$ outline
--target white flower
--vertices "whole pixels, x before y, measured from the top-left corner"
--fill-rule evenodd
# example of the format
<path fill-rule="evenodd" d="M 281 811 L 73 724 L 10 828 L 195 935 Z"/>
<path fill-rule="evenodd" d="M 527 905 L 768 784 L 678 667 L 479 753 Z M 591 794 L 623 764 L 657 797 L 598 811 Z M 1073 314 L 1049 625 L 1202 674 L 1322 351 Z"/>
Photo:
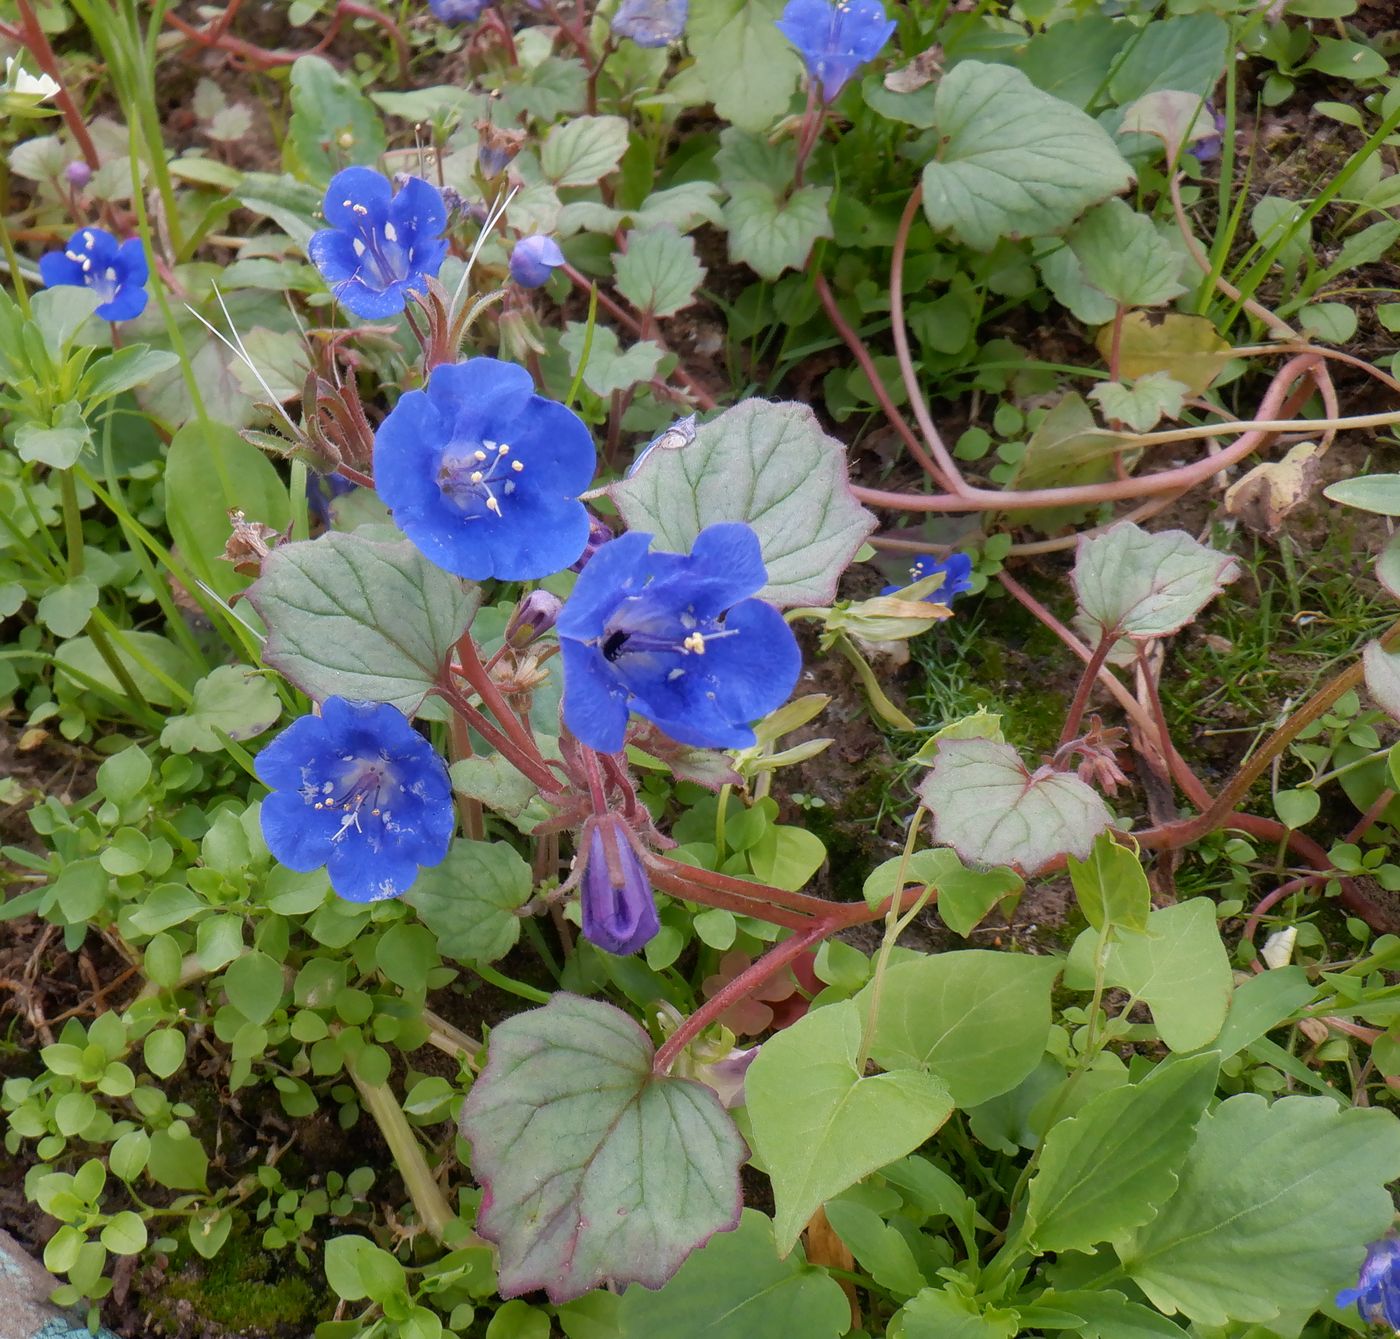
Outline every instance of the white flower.
<path fill-rule="evenodd" d="M 14 57 L 7 57 L 5 68 L 5 91 L 44 100 L 53 96 L 61 89 L 59 83 L 46 74 L 32 75 L 16 63 Z"/>

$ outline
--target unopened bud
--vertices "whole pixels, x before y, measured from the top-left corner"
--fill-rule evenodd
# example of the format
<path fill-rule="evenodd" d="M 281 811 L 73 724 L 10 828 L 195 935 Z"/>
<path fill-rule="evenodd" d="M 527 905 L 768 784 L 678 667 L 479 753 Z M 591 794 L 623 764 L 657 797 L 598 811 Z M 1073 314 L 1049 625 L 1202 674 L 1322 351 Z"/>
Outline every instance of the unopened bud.
<path fill-rule="evenodd" d="M 578 559 L 569 569 L 574 572 L 581 572 L 586 565 L 600 548 L 614 538 L 613 532 L 603 520 L 590 513 L 589 517 L 590 527 L 588 539 L 583 552 Z"/>
<path fill-rule="evenodd" d="M 92 169 L 85 161 L 76 160 L 67 164 L 64 170 L 65 177 L 71 186 L 80 190 L 87 186 L 93 175 Z"/>
<path fill-rule="evenodd" d="M 554 626 L 562 606 L 562 600 L 545 590 L 536 588 L 519 601 L 507 627 L 504 640 L 516 650 L 526 649 Z"/>
<path fill-rule="evenodd" d="M 524 130 L 495 126 L 485 118 L 474 123 L 478 136 L 478 161 L 484 176 L 489 179 L 498 176 L 515 157 L 523 146 L 526 136 Z"/>

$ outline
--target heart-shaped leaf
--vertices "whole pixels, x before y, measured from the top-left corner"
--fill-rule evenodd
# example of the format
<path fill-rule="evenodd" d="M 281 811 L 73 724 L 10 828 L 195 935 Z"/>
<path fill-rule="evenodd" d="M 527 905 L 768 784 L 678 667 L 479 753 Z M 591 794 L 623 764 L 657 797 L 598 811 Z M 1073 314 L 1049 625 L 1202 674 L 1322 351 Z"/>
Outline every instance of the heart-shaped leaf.
<path fill-rule="evenodd" d="M 618 1008 L 561 991 L 546 1006 L 507 1018 L 491 1034 L 489 1060 L 464 1104 L 460 1127 L 473 1148 L 472 1169 L 487 1191 L 477 1221 L 478 1232 L 500 1248 L 499 1291 L 504 1298 L 543 1288 L 554 1303 L 565 1302 L 606 1283 L 660 1286 L 676 1272 L 685 1257 L 716 1233 L 736 1226 L 741 1208 L 740 1170 L 745 1146 L 713 1091 L 698 1082 L 654 1076 L 652 1044 L 641 1027 Z"/>
<path fill-rule="evenodd" d="M 945 1085 L 930 1074 L 911 1069 L 865 1077 L 857 1067 L 863 1024 L 863 1012 L 849 1000 L 811 1012 L 764 1044 L 745 1078 L 745 1103 L 752 1125 L 755 1147 L 773 1184 L 776 1207 L 775 1236 L 780 1254 L 786 1255 L 817 1208 L 864 1176 L 906 1154 L 928 1139 L 950 1115 L 954 1105 Z"/>

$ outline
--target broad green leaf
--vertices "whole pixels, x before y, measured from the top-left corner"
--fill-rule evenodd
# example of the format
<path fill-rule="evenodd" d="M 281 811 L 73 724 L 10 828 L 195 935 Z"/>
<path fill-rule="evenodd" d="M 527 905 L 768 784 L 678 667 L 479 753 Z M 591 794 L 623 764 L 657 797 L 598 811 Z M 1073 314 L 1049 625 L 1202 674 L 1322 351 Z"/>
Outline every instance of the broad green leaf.
<path fill-rule="evenodd" d="M 839 577 L 876 524 L 875 518 L 855 501 L 848 483 L 846 448 L 823 431 L 812 411 L 804 405 L 749 399 L 723 412 L 699 428 L 695 441 L 680 450 L 652 452 L 635 474 L 608 489 L 628 527 L 654 533 L 659 549 L 687 553 L 701 529 L 718 521 L 740 521 L 751 525 L 758 534 L 769 579 L 759 596 L 779 606 L 829 604 L 834 598 Z"/>
<path fill-rule="evenodd" d="M 1161 89 L 1178 90 L 1206 97 L 1213 91 L 1225 69 L 1229 40 L 1228 24 L 1214 14 L 1195 14 L 1148 23 L 1126 47 L 1111 76 L 1108 88 L 1109 96 L 1120 105 Z"/>
<path fill-rule="evenodd" d="M 935 229 L 950 231 L 956 239 L 979 250 L 989 250 L 1002 237 L 1019 238 L 1063 232 L 1086 208 L 1126 189 L 1135 178 L 1106 131 L 1078 108 L 1035 87 L 1018 69 L 966 60 L 947 72 L 939 83 L 935 103 L 940 155 L 923 169 L 924 211 Z"/>
<path fill-rule="evenodd" d="M 1076 392 L 1067 392 L 1053 406 L 1032 435 L 1007 484 L 1012 489 L 1031 489 L 1071 486 L 1101 482 L 1113 477 L 1116 463 L 1126 444 L 1121 436 L 1101 428 L 1084 398 Z M 1008 511 L 1007 519 L 1013 523 L 1029 523 L 1047 531 L 1072 523 L 1085 512 L 1083 507 L 1069 506 L 1031 512 Z"/>
<path fill-rule="evenodd" d="M 92 316 L 103 300 L 93 289 L 75 285 L 59 285 L 33 293 L 30 300 L 33 325 L 38 329 L 45 349 L 56 363 L 62 363 L 74 338 Z"/>
<path fill-rule="evenodd" d="M 695 1248 L 739 1222 L 744 1145 L 712 1090 L 699 1083 L 652 1074 L 653 1048 L 645 1031 L 627 1015 L 605 1003 L 558 991 L 546 1006 L 510 1017 L 491 1033 L 488 1065 L 474 1083 L 463 1108 L 461 1130 L 472 1146 L 472 1169 L 487 1194 L 477 1218 L 477 1231 L 500 1248 L 499 1291 L 505 1298 L 543 1287 L 553 1302 L 569 1301 L 604 1283 L 662 1286 Z"/>
<path fill-rule="evenodd" d="M 1295 1015 L 1297 1011 L 1312 1000 L 1316 992 L 1301 966 L 1288 966 L 1250 976 L 1235 988 L 1225 1022 L 1218 1036 L 1210 1045 L 1224 1058 L 1237 1054 Z"/>
<path fill-rule="evenodd" d="M 1015 1087 L 1036 1067 L 1044 1051 L 1050 1027 L 1050 991 L 1061 964 L 1058 959 L 975 950 L 948 952 L 898 964 L 887 969 L 871 1049 L 872 1056 L 884 1069 L 924 1069 L 943 1082 L 959 1108 L 973 1107 Z M 867 1008 L 872 987 L 867 985 L 855 1001 L 862 1011 Z"/>
<path fill-rule="evenodd" d="M 76 463 L 91 442 L 91 431 L 83 416 L 80 405 L 70 402 L 59 407 L 55 414 L 56 421 L 51 426 L 29 421 L 20 423 L 16 430 L 14 440 L 16 452 L 22 461 L 41 463 L 55 469 L 67 469 Z"/>
<path fill-rule="evenodd" d="M 1115 304 L 1098 289 L 1090 285 L 1077 258 L 1067 245 L 1056 239 L 1049 249 L 1037 252 L 1036 264 L 1045 285 L 1057 302 L 1068 309 L 1077 319 L 1087 325 L 1098 326 L 1113 322 L 1116 310 Z"/>
<path fill-rule="evenodd" d="M 1116 1247 L 1126 1273 L 1162 1312 L 1181 1312 L 1201 1325 L 1222 1326 L 1231 1321 L 1267 1322 L 1285 1311 L 1309 1311 L 1355 1281 L 1366 1245 L 1391 1227 L 1395 1211 L 1386 1183 L 1400 1175 L 1400 1121 L 1385 1109 L 1342 1109 L 1326 1098 L 1289 1096 L 1270 1104 L 1259 1095 L 1243 1094 L 1228 1099 L 1202 1121 L 1176 1191 L 1153 1219 Z"/>
<path fill-rule="evenodd" d="M 450 650 L 470 624 L 481 598 L 479 589 L 435 567 L 408 542 L 381 543 L 342 533 L 329 533 L 315 540 L 280 545 L 266 558 L 261 575 L 247 594 L 269 629 L 263 659 L 318 701 L 334 694 L 355 700 L 389 702 L 412 716 L 440 677 Z"/>
<path fill-rule="evenodd" d="M 1336 481 L 1322 491 L 1328 499 L 1342 505 L 1385 516 L 1400 516 L 1400 474 L 1373 474 Z"/>
<path fill-rule="evenodd" d="M 1155 372 L 1138 378 L 1131 386 L 1111 381 L 1099 382 L 1089 392 L 1089 397 L 1098 403 L 1106 419 L 1119 422 L 1136 432 L 1149 432 L 1163 417 L 1174 418 L 1179 417 L 1187 392 L 1186 386 L 1162 372 Z"/>
<path fill-rule="evenodd" d="M 82 384 L 82 395 L 89 404 L 98 404 L 113 396 L 143 384 L 178 364 L 178 357 L 170 351 L 153 349 L 145 345 L 133 345 L 118 350 L 92 364 L 85 374 Z"/>
<path fill-rule="evenodd" d="M 978 864 L 1015 867 L 1023 876 L 1031 876 L 1064 853 L 1087 859 L 1095 838 L 1109 825 L 1110 815 L 1099 794 L 1074 775 L 1043 766 L 1029 773 L 1012 746 L 986 739 L 948 739 L 940 742 L 934 766 L 917 789 L 921 800 L 932 814 L 935 841 L 952 847 L 964 861 Z"/>
<path fill-rule="evenodd" d="M 1196 1126 L 1214 1092 L 1221 1057 L 1213 1052 L 1155 1067 L 1142 1082 L 1117 1087 L 1093 1099 L 1072 1118 L 1053 1125 L 1042 1146 L 1038 1169 L 1030 1184 L 1025 1230 L 1027 1240 L 1040 1252 L 1086 1251 L 1148 1221 L 1177 1186 L 1177 1172 L 1194 1140 Z"/>
<path fill-rule="evenodd" d="M 237 741 L 253 738 L 271 727 L 280 717 L 282 707 L 273 682 L 265 675 L 244 665 L 218 666 L 194 686 L 194 701 L 186 712 L 170 718 L 161 733 L 161 746 L 177 754 L 221 751 L 224 745 L 220 732 Z"/>
<path fill-rule="evenodd" d="M 1400 719 L 1400 652 L 1387 651 L 1378 640 L 1366 645 L 1363 655 L 1366 688 L 1373 701 L 1391 716 Z"/>
<path fill-rule="evenodd" d="M 450 766 L 449 771 L 453 786 L 457 793 L 479 800 L 495 811 L 512 819 L 519 817 L 539 792 L 534 783 L 520 773 L 498 754 L 462 758 Z"/>
<path fill-rule="evenodd" d="M 269 955 L 258 950 L 251 950 L 233 961 L 225 972 L 222 984 L 230 1002 L 248 1021 L 259 1024 L 265 1022 L 278 1007 L 284 992 L 283 970 L 281 964 Z"/>
<path fill-rule="evenodd" d="M 722 211 L 717 198 L 723 193 L 718 183 L 711 181 L 689 181 L 649 194 L 635 215 L 636 226 L 646 229 L 668 224 L 683 232 L 688 232 L 704 221 L 719 227 L 722 223 Z"/>
<path fill-rule="evenodd" d="M 633 341 L 624 351 L 613 328 L 603 325 L 595 325 L 583 375 L 584 384 L 596 394 L 605 397 L 616 391 L 626 390 L 655 376 L 663 354 L 659 345 L 652 341 Z M 568 322 L 559 342 L 569 355 L 571 373 L 577 372 L 586 342 L 586 326 L 580 322 Z"/>
<path fill-rule="evenodd" d="M 618 116 L 585 116 L 574 117 L 555 126 L 546 137 L 540 151 L 540 163 L 545 176 L 558 188 L 592 186 L 617 168 L 628 145 L 628 126 L 625 118 Z"/>
<path fill-rule="evenodd" d="M 1207 318 L 1175 312 L 1149 314 L 1135 310 L 1124 318 L 1119 338 L 1119 375 L 1130 381 L 1154 372 L 1162 372 L 1186 386 L 1190 395 L 1199 395 L 1212 383 L 1230 357 L 1230 347 Z M 1096 337 L 1095 345 L 1106 360 L 1111 356 L 1113 331 L 1105 326 Z"/>
<path fill-rule="evenodd" d="M 183 1123 L 168 1128 L 152 1132 L 147 1174 L 160 1184 L 170 1189 L 181 1190 L 205 1190 L 208 1157 L 201 1143 Z"/>
<path fill-rule="evenodd" d="M 881 1286 L 898 1298 L 907 1298 L 920 1291 L 929 1281 L 922 1272 L 907 1238 L 896 1228 L 867 1206 L 847 1199 L 838 1198 L 826 1203 L 825 1212 L 832 1228 L 851 1251 L 859 1265 Z"/>
<path fill-rule="evenodd" d="M 134 1211 L 124 1210 L 114 1215 L 103 1228 L 100 1234 L 100 1242 L 111 1252 L 118 1255 L 136 1255 L 145 1249 L 148 1239 L 147 1229 L 141 1216 Z"/>
<path fill-rule="evenodd" d="M 796 51 L 775 25 L 783 10 L 782 0 L 692 0 L 685 38 L 695 61 L 695 70 L 718 117 L 752 132 L 766 132 L 787 109 L 803 67 Z"/>
<path fill-rule="evenodd" d="M 682 235 L 673 224 L 657 224 L 644 229 L 635 229 L 627 234 L 625 251 L 613 256 L 617 290 L 639 311 L 661 317 L 667 317 L 690 305 L 707 270 L 697 260 L 694 240 Z"/>
<path fill-rule="evenodd" d="M 1182 149 L 1201 140 L 1213 138 L 1219 133 L 1203 95 L 1166 88 L 1146 94 L 1125 108 L 1119 134 L 1149 134 L 1163 141 L 1169 161 L 1176 161 Z"/>
<path fill-rule="evenodd" d="M 1169 635 L 1189 623 L 1224 586 L 1238 577 L 1240 568 L 1233 557 L 1203 545 L 1181 530 L 1150 533 L 1130 522 L 1121 522 L 1102 534 L 1080 539 L 1072 579 L 1081 612 L 1106 635 L 1148 639 Z"/>
<path fill-rule="evenodd" d="M 1335 302 L 1310 303 L 1298 311 L 1299 324 L 1307 334 L 1316 340 L 1337 344 L 1345 344 L 1354 336 L 1358 325 L 1358 314 L 1345 303 Z"/>
<path fill-rule="evenodd" d="M 352 164 L 374 164 L 383 153 L 387 143 L 384 127 L 372 103 L 362 94 L 356 81 L 320 56 L 306 54 L 292 64 L 291 85 L 292 113 L 283 152 L 288 167 L 322 185 L 339 169 Z"/>
<path fill-rule="evenodd" d="M 444 955 L 466 962 L 493 962 L 507 954 L 520 937 L 520 919 L 516 911 L 528 901 L 533 888 L 529 866 L 507 842 L 483 842 L 457 839 L 440 865 L 423 870 L 404 898 L 419 914 L 427 926 L 437 935 L 439 949 Z"/>
<path fill-rule="evenodd" d="M 162 680 L 145 667 L 152 665 L 169 679 L 188 688 L 199 673 L 182 649 L 158 633 L 124 629 L 112 642 L 116 658 L 124 668 L 145 702 L 152 706 L 169 708 L 175 705 L 176 693 Z M 119 700 L 125 700 L 127 693 L 93 642 L 85 635 L 62 642 L 55 652 L 55 662 L 60 671 L 71 670 L 72 674 L 61 674 L 62 682 L 74 691 L 86 691 L 88 679 L 98 683 Z"/>
<path fill-rule="evenodd" d="M 1135 32 L 1133 28 L 1105 15 L 1094 14 L 1084 17 L 1063 19 L 1052 23 L 1030 40 L 1014 61 L 1037 87 L 1084 109 L 1102 89 L 1104 74 L 1118 53 Z"/>
<path fill-rule="evenodd" d="M 1129 1301 L 1122 1293 L 1108 1290 L 1077 1292 L 1044 1292 L 1037 1300 L 1039 1304 L 1078 1315 L 1084 1323 L 1083 1339 L 1183 1339 L 1185 1332 L 1157 1312 L 1139 1303 Z"/>
<path fill-rule="evenodd" d="M 1139 857 L 1134 851 L 1116 842 L 1109 833 L 1103 833 L 1096 840 L 1089 858 L 1083 862 L 1068 856 L 1068 869 L 1079 905 L 1091 927 L 1098 931 L 1106 924 L 1139 932 L 1146 931 L 1151 907 L 1150 889 Z"/>
<path fill-rule="evenodd" d="M 231 531 L 229 512 L 240 509 L 250 519 L 283 531 L 291 521 L 287 489 L 272 462 L 233 430 L 219 423 L 191 421 L 177 432 L 168 449 L 165 471 L 166 516 L 180 557 L 193 573 L 225 599 L 249 583 L 221 558 Z"/>
<path fill-rule="evenodd" d="M 746 183 L 736 184 L 723 211 L 731 260 L 746 264 L 763 279 L 776 279 L 787 270 L 803 268 L 817 239 L 834 237 L 829 211 L 831 188 L 807 185 L 787 193 L 772 184 Z"/>
<path fill-rule="evenodd" d="M 889 1339 L 1012 1339 L 1021 1331 L 1017 1313 L 997 1308 L 981 1309 L 975 1301 L 950 1287 L 925 1288 L 901 1308 L 891 1320 L 887 1333 Z"/>
<path fill-rule="evenodd" d="M 912 1151 L 936 1132 L 952 1112 L 953 1101 L 940 1079 L 912 1068 L 865 1077 L 856 1066 L 868 1001 L 861 1007 L 849 999 L 814 1011 L 766 1041 L 745 1075 L 745 1102 L 756 1150 L 772 1182 L 776 1207 L 774 1232 L 780 1254 L 786 1255 L 815 1211 L 826 1201 L 870 1173 Z"/>
<path fill-rule="evenodd" d="M 64 639 L 74 637 L 86 626 L 99 597 L 99 589 L 93 581 L 86 577 L 79 577 L 64 584 L 50 588 L 39 601 L 36 610 L 38 620 L 58 637 Z"/>
<path fill-rule="evenodd" d="M 754 873 L 760 880 L 784 890 L 796 892 L 803 888 L 827 859 L 826 846 L 816 834 L 792 825 L 772 824 L 766 827 L 761 837 L 747 853 Z"/>
<path fill-rule="evenodd" d="M 995 907 L 1000 907 L 1008 917 L 1019 901 L 1025 882 L 1013 869 L 1002 867 L 986 869 L 968 869 L 958 861 L 955 867 L 945 871 L 938 883 L 937 911 L 944 924 L 957 934 L 965 938 Z M 937 852 L 953 857 L 956 862 L 956 855 L 948 849 Z"/>
<path fill-rule="evenodd" d="M 805 1264 L 800 1248 L 781 1259 L 775 1248 L 771 1221 L 756 1210 L 746 1209 L 736 1230 L 716 1236 L 689 1258 L 670 1282 L 655 1292 L 634 1285 L 623 1294 L 618 1310 L 621 1339 L 772 1339 L 781 1334 L 805 1339 L 838 1339 L 850 1326 L 850 1306 L 839 1285 L 823 1270 Z M 608 1339 L 620 1333 L 608 1330 Z"/>
<path fill-rule="evenodd" d="M 1122 307 L 1157 307 L 1186 291 L 1179 281 L 1181 259 L 1177 250 L 1157 231 L 1152 219 L 1118 199 L 1111 199 L 1091 210 L 1066 233 L 1066 243 L 1079 261 L 1087 281 Z"/>

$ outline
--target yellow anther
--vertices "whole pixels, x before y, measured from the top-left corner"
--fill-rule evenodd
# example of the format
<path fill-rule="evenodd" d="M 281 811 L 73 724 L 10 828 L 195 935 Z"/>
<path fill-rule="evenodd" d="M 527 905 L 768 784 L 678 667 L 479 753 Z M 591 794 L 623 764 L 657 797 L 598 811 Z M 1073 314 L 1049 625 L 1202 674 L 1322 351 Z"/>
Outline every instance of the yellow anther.
<path fill-rule="evenodd" d="M 524 465 L 522 461 L 516 460 L 511 462 L 511 467 L 514 472 L 518 473 L 523 471 Z"/>
<path fill-rule="evenodd" d="M 702 655 L 705 653 L 705 638 L 698 630 L 688 635 L 682 643 L 683 648 L 687 651 Z"/>

